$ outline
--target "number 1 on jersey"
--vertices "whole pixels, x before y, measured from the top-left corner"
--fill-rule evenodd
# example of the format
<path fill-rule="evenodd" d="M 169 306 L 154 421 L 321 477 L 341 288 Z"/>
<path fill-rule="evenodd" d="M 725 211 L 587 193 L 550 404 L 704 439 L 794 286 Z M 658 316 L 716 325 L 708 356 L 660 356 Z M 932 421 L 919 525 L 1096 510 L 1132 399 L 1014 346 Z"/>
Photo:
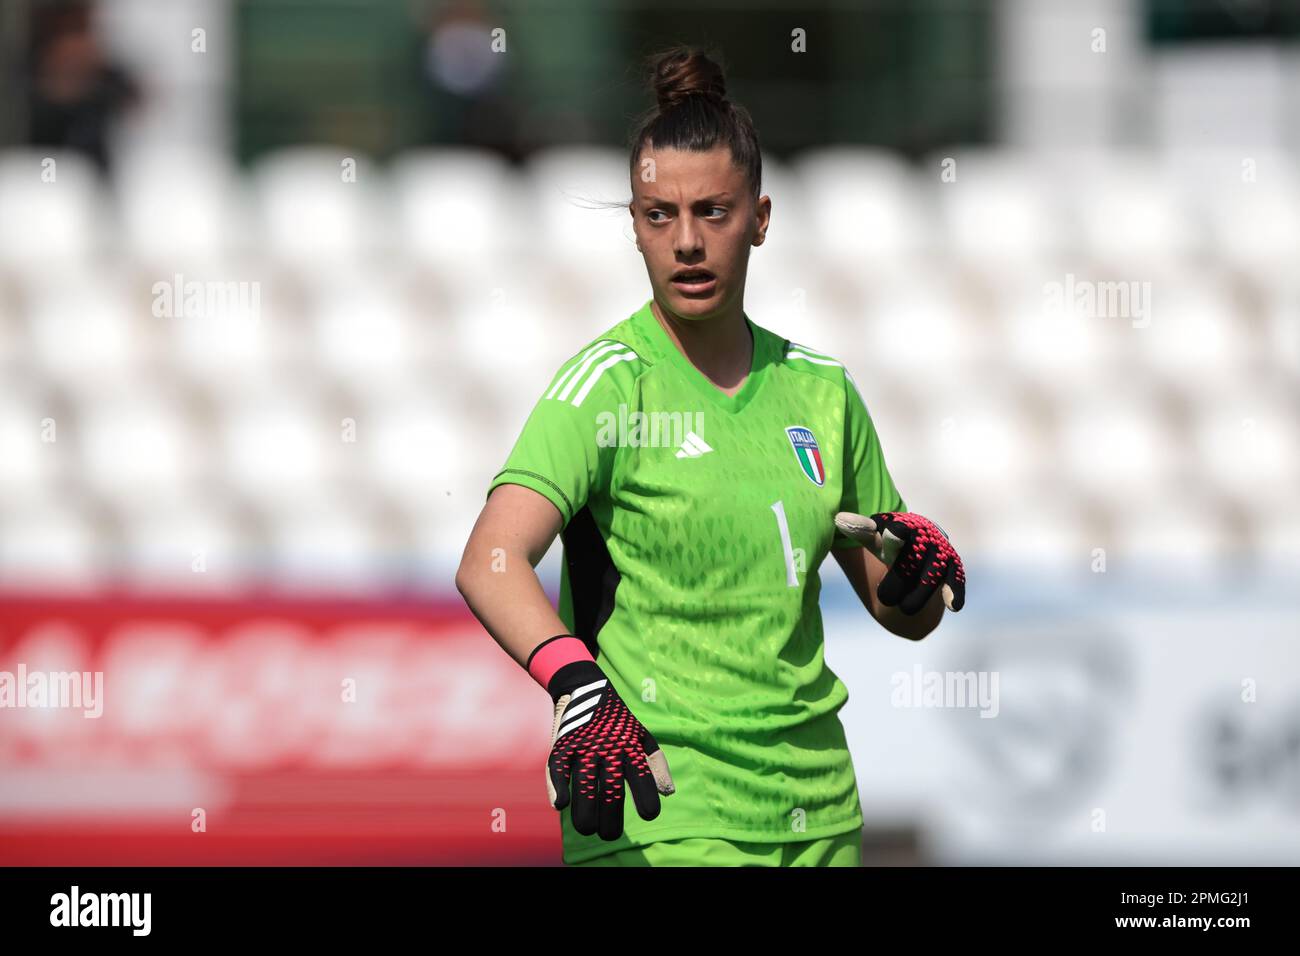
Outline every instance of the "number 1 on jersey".
<path fill-rule="evenodd" d="M 787 520 L 785 515 L 782 501 L 778 500 L 770 506 L 775 514 L 784 553 L 787 575 L 787 585 L 791 587 L 799 587 L 799 582 L 796 574 L 795 557 L 790 538 Z"/>

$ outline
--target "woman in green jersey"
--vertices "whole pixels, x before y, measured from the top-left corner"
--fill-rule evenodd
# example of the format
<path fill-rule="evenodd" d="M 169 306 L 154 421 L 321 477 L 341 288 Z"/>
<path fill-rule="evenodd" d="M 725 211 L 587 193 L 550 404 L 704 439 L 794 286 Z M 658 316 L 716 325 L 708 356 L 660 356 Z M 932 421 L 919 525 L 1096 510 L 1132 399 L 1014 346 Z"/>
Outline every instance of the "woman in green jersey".
<path fill-rule="evenodd" d="M 762 194 L 759 141 L 747 111 L 727 99 L 722 69 L 701 52 L 676 48 L 653 59 L 652 76 L 658 104 L 633 135 L 630 214 L 653 294 L 640 308 L 576 351 L 555 373 L 492 485 L 457 572 L 457 587 L 492 637 L 551 694 L 554 710 L 546 783 L 561 820 L 565 862 L 604 865 L 858 865 L 862 818 L 852 763 L 839 717 L 848 690 L 824 662 L 818 567 L 832 554 L 872 616 L 890 632 L 916 641 L 964 602 L 964 570 L 941 528 L 907 509 L 886 467 L 878 436 L 856 385 L 841 362 L 757 325 L 742 307 L 750 250 L 765 241 L 772 201 Z M 552 608 L 533 570 L 559 534 L 564 544 L 559 607 Z"/>

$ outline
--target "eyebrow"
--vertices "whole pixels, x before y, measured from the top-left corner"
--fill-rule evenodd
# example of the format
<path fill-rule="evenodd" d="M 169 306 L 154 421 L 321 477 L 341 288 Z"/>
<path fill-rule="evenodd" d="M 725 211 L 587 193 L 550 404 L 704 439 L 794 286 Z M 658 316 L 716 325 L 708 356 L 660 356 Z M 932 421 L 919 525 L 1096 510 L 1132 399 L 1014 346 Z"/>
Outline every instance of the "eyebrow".
<path fill-rule="evenodd" d="M 697 205 L 705 202 L 728 201 L 733 198 L 731 193 L 727 192 L 723 192 L 713 195 L 702 197 L 694 202 Z M 660 197 L 654 196 L 646 196 L 642 198 L 642 202 L 654 205 L 660 205 L 676 207 L 676 203 Z"/>

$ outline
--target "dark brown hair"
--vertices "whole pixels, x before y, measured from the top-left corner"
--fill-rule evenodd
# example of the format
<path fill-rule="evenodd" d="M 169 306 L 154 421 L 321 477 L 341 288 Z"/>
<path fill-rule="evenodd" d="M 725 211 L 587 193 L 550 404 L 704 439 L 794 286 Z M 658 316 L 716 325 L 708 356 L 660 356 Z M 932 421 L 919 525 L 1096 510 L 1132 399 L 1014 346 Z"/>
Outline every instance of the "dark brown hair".
<path fill-rule="evenodd" d="M 761 184 L 761 156 L 758 136 L 747 109 L 727 99 L 724 71 L 717 61 L 702 52 L 682 45 L 651 56 L 648 61 L 649 71 L 648 82 L 656 96 L 657 106 L 643 117 L 631 140 L 630 172 L 637 177 L 641 154 L 645 146 L 692 151 L 706 151 L 720 145 L 728 146 L 735 165 L 744 171 L 755 200 L 759 199 Z"/>

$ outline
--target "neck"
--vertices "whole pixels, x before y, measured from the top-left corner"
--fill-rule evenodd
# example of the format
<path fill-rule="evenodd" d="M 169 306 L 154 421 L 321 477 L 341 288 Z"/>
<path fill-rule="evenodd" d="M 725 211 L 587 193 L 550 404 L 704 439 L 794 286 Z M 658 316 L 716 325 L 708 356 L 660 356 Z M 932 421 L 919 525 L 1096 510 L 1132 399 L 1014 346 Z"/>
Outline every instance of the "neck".
<path fill-rule="evenodd" d="M 654 299 L 651 304 L 654 315 L 675 345 L 699 371 L 721 388 L 728 389 L 738 388 L 748 375 L 752 365 L 753 343 L 751 334 L 739 304 L 712 318 L 695 320 L 679 318 Z"/>

